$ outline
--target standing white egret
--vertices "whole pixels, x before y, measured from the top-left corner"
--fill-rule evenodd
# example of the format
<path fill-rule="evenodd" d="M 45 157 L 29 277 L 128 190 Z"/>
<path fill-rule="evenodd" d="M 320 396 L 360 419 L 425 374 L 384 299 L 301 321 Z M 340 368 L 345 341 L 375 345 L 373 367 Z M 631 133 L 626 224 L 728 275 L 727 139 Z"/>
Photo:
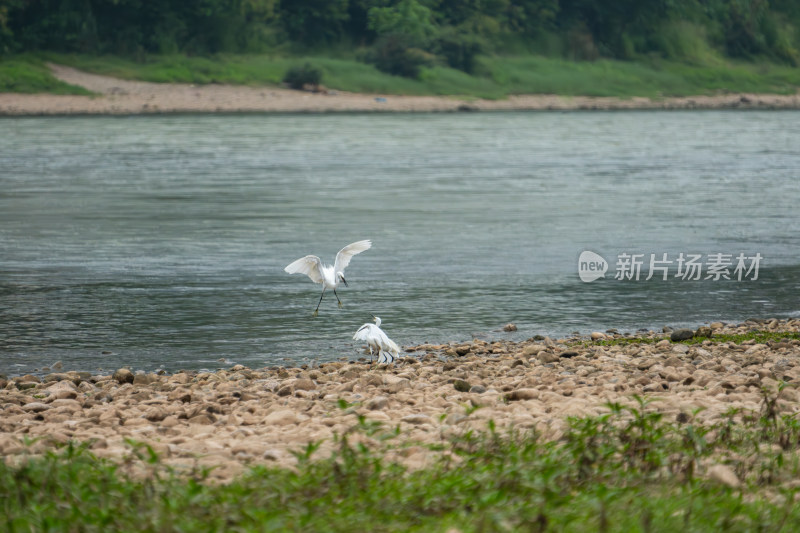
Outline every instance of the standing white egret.
<path fill-rule="evenodd" d="M 384 363 L 386 364 L 394 362 L 395 358 L 399 357 L 399 348 L 397 344 L 388 337 L 384 331 L 380 328 L 381 321 L 380 317 L 372 316 L 376 324 L 366 323 L 353 335 L 353 340 L 360 340 L 366 342 L 368 345 L 371 357 L 373 354 L 373 348 L 378 354 L 378 363 Z"/>
<path fill-rule="evenodd" d="M 316 316 L 326 289 L 332 289 L 337 299 L 339 307 L 343 306 L 336 293 L 336 289 L 341 281 L 347 286 L 343 273 L 344 269 L 348 266 L 352 257 L 370 248 L 372 244 L 370 240 L 363 240 L 347 245 L 336 254 L 334 265 L 323 265 L 319 257 L 312 255 L 308 255 L 289 264 L 284 270 L 289 274 L 300 273 L 308 275 L 312 282 L 323 284 L 323 291 L 317 306 L 312 316 Z"/>

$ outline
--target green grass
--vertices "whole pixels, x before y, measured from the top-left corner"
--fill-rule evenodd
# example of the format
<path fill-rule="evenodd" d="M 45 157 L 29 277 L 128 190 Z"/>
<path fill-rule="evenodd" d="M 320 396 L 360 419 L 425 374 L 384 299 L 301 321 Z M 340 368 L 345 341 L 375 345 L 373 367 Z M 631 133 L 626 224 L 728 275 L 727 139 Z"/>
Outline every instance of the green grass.
<path fill-rule="evenodd" d="M 533 55 L 484 57 L 480 59 L 475 76 L 442 66 L 425 69 L 418 80 L 387 75 L 351 56 L 332 57 L 317 55 L 299 57 L 260 55 L 222 55 L 211 57 L 189 57 L 181 55 L 148 56 L 139 62 L 118 57 L 53 54 L 21 56 L 1 63 L 7 70 L 0 85 L 5 91 L 50 92 L 58 90 L 52 79 L 46 84 L 21 83 L 33 76 L 48 78 L 40 58 L 97 73 L 128 79 L 136 79 L 156 82 L 207 83 L 228 83 L 252 85 L 278 85 L 289 68 L 308 61 L 323 71 L 322 83 L 330 89 L 366 93 L 406 95 L 449 95 L 458 97 L 499 99 L 514 94 L 555 94 L 567 96 L 667 97 L 712 94 L 721 92 L 794 93 L 800 86 L 800 69 L 762 62 L 746 63 L 728 61 L 717 58 L 704 64 L 643 58 L 639 61 L 600 60 L 592 62 L 578 62 Z"/>
<path fill-rule="evenodd" d="M 707 340 L 715 344 L 724 343 L 731 343 L 740 344 L 746 341 L 753 341 L 756 343 L 765 344 L 768 342 L 778 342 L 786 340 L 800 340 L 800 333 L 791 332 L 752 331 L 747 333 L 737 334 L 714 334 L 710 337 L 694 337 L 687 340 L 673 342 L 676 344 L 700 344 Z M 662 337 L 642 337 L 638 336 L 628 337 L 622 337 L 592 341 L 585 341 L 578 344 L 583 345 L 598 345 L 605 346 L 622 345 L 645 344 L 654 344 L 666 339 L 669 340 L 669 334 Z"/>
<path fill-rule="evenodd" d="M 55 78 L 41 60 L 28 56 L 20 56 L 15 58 L 0 61 L 0 93 L 6 92 L 11 93 L 42 93 L 88 95 L 93 94 L 83 88 L 67 84 Z"/>
<path fill-rule="evenodd" d="M 730 62 L 718 65 L 700 66 L 671 61 L 628 62 L 607 60 L 588 62 L 576 62 L 533 56 L 502 58 L 498 61 L 493 61 L 487 67 L 489 74 L 507 93 L 514 94 L 546 93 L 573 96 L 581 95 L 630 97 L 637 96 L 657 97 L 703 95 L 719 92 L 795 93 L 800 85 L 800 69 L 768 64 L 761 65 Z"/>
<path fill-rule="evenodd" d="M 206 471 L 199 470 L 179 475 L 163 466 L 152 452 L 139 455 L 152 471 L 150 477 L 129 477 L 122 468 L 92 456 L 84 447 L 69 445 L 62 451 L 13 466 L 0 462 L 0 523 L 5 531 L 145 531 L 149 532 L 306 531 L 404 531 L 445 532 L 454 528 L 460 532 L 503 531 L 788 531 L 800 521 L 800 506 L 791 504 L 798 492 L 800 424 L 795 416 L 778 415 L 773 398 L 765 396 L 761 413 L 741 413 L 733 409 L 711 427 L 698 423 L 694 412 L 677 423 L 648 408 L 647 400 L 636 397 L 633 406 L 610 404 L 604 416 L 569 419 L 569 432 L 558 442 L 545 442 L 533 433 L 500 433 L 490 424 L 487 432 L 465 432 L 434 447 L 441 458 L 428 468 L 412 472 L 384 458 L 382 447 L 391 447 L 397 432 L 359 418 L 360 442 L 370 437 L 376 448 L 353 443 L 352 435 L 339 436 L 332 457 L 315 458 L 315 443 L 297 452 L 297 469 L 255 468 L 231 483 L 220 485 L 205 482 Z M 701 464 L 726 464 L 743 484 L 737 489 L 700 477 Z"/>

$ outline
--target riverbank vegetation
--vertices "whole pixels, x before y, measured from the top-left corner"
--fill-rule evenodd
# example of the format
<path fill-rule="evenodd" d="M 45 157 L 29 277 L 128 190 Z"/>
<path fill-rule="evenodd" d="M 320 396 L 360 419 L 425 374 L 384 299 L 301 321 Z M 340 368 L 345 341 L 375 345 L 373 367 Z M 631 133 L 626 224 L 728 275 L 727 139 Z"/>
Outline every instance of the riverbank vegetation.
<path fill-rule="evenodd" d="M 54 81 L 30 83 L 31 73 L 45 71 L 43 61 L 56 61 L 100 73 L 161 82 L 279 84 L 291 70 L 310 64 L 309 74 L 330 89 L 391 94 L 446 94 L 494 98 L 515 94 L 546 93 L 599 96 L 677 96 L 718 92 L 753 92 L 794 93 L 800 85 L 800 7 L 786 0 L 679 0 L 667 3 L 657 0 L 612 2 L 605 0 L 497 0 L 490 2 L 452 2 L 448 0 L 206 0 L 199 2 L 166 1 L 150 7 L 131 0 L 73 2 L 69 0 L 48 0 L 33 3 L 16 0 L 0 0 L 0 90 L 18 92 L 71 91 Z M 9 57 L 18 65 L 9 68 Z"/>
<path fill-rule="evenodd" d="M 308 64 L 319 71 L 319 81 L 329 90 L 392 95 L 453 95 L 470 98 L 500 99 L 513 94 L 557 94 L 567 96 L 666 97 L 748 92 L 753 93 L 794 94 L 800 86 L 800 69 L 784 65 L 731 62 L 712 67 L 700 67 L 672 61 L 634 62 L 606 59 L 589 62 L 578 62 L 540 56 L 482 57 L 478 59 L 482 74 L 469 75 L 455 69 L 441 66 L 428 68 L 418 80 L 387 74 L 354 59 L 321 56 L 287 57 L 260 55 L 221 54 L 210 57 L 189 57 L 181 55 L 149 56 L 140 61 L 114 56 L 39 53 L 16 56 L 11 69 L 11 62 L 0 63 L 0 92 L 41 92 L 87 94 L 84 89 L 67 85 L 53 77 L 45 65 L 49 61 L 87 71 L 125 79 L 164 83 L 278 85 L 287 80 L 287 74 L 294 68 Z"/>

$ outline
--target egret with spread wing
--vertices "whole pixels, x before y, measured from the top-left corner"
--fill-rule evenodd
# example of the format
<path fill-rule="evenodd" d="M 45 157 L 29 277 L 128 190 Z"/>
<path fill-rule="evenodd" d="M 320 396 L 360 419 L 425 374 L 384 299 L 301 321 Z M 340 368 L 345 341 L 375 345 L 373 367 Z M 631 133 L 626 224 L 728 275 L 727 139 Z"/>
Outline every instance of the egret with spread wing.
<path fill-rule="evenodd" d="M 384 331 L 380 328 L 381 318 L 373 316 L 375 324 L 366 323 L 354 334 L 353 339 L 363 341 L 367 343 L 371 357 L 373 354 L 373 349 L 378 353 L 378 363 L 384 363 L 386 364 L 394 362 L 395 358 L 399 357 L 399 348 L 397 344 L 388 337 Z"/>
<path fill-rule="evenodd" d="M 363 240 L 347 245 L 337 253 L 334 265 L 323 265 L 319 257 L 312 255 L 308 255 L 289 264 L 284 270 L 289 274 L 299 273 L 308 275 L 312 282 L 323 284 L 323 291 L 317 306 L 312 316 L 316 316 L 326 289 L 332 289 L 337 299 L 339 307 L 343 305 L 339 299 L 336 289 L 341 281 L 347 286 L 343 273 L 344 269 L 349 265 L 352 257 L 370 248 L 372 244 L 370 240 Z"/>

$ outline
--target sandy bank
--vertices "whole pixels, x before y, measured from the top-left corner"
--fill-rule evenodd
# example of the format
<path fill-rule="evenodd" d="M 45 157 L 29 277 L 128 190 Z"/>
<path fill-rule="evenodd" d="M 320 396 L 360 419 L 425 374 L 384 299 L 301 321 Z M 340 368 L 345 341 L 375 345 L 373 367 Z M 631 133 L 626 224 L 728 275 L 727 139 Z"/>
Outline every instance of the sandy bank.
<path fill-rule="evenodd" d="M 517 95 L 504 100 L 465 100 L 448 97 L 358 94 L 335 91 L 314 93 L 271 87 L 252 87 L 216 84 L 200 86 L 185 84 L 160 84 L 128 81 L 85 73 L 65 66 L 51 65 L 54 74 L 63 81 L 86 88 L 100 96 L 85 96 L 0 93 L 0 115 L 20 116 L 25 115 L 142 114 L 168 113 L 259 112 L 427 112 L 537 110 L 724 109 L 800 109 L 800 93 L 791 95 L 737 94 L 656 99 L 642 98 L 625 99 L 605 97 L 565 97 L 550 95 Z"/>
<path fill-rule="evenodd" d="M 714 424 L 731 408 L 759 412 L 764 387 L 779 396 L 778 408 L 787 414 L 800 412 L 800 339 L 767 342 L 706 340 L 696 345 L 673 343 L 664 334 L 649 333 L 650 341 L 616 345 L 548 339 L 489 343 L 479 340 L 461 344 L 410 346 L 407 356 L 394 365 L 369 365 L 358 362 L 332 362 L 309 368 L 248 369 L 239 365 L 212 373 L 181 372 L 173 375 L 133 374 L 122 369 L 113 375 L 93 375 L 68 372 L 0 379 L 0 455 L 10 462 L 43 453 L 70 441 L 89 443 L 95 455 L 121 461 L 132 454 L 126 438 L 150 445 L 168 464 L 179 470 L 200 466 L 216 466 L 211 475 L 222 482 L 257 464 L 292 466 L 295 460 L 291 452 L 303 448 L 309 441 L 323 441 L 319 453 L 327 457 L 334 437 L 352 430 L 361 415 L 388 428 L 400 427 L 400 440 L 413 445 L 397 450 L 394 458 L 412 467 L 421 467 L 431 460 L 431 451 L 420 444 L 440 443 L 450 435 L 472 429 L 484 431 L 490 418 L 500 428 L 537 429 L 545 439 L 558 439 L 567 428 L 566 417 L 597 415 L 607 411 L 606 402 L 634 405 L 634 394 L 652 398 L 650 406 L 672 420 L 703 407 L 696 420 Z M 800 331 L 800 319 L 729 325 L 714 323 L 706 334 Z M 778 381 L 788 383 L 779 394 Z"/>

